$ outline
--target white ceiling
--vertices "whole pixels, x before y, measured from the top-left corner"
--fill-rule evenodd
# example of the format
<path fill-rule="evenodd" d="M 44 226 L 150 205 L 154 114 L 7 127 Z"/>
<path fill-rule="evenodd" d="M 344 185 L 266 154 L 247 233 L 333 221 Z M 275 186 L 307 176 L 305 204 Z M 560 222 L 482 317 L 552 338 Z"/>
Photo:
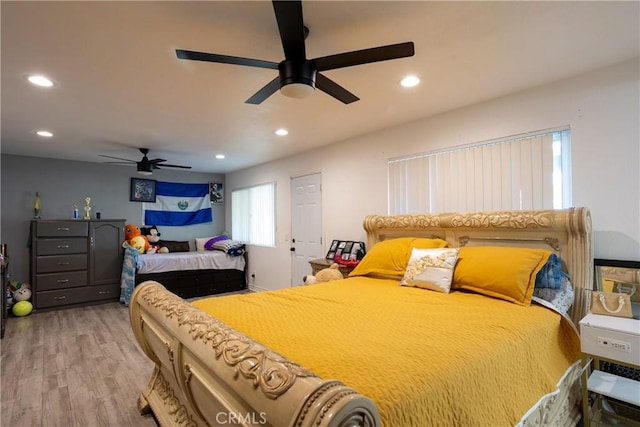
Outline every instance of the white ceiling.
<path fill-rule="evenodd" d="M 311 31 L 306 43 L 309 58 L 413 40 L 416 56 L 325 72 L 324 74 L 362 99 L 346 106 L 318 90 L 308 99 L 294 100 L 276 93 L 259 106 L 243 102 L 278 74 L 273 70 L 176 59 L 175 48 L 268 60 L 278 62 L 284 58 L 272 4 L 266 1 L 194 2 L 52 2 L 1 1 L 1 148 L 3 153 L 96 162 L 106 161 L 99 154 L 140 160 L 139 146 L 151 148 L 150 158 L 162 157 L 170 163 L 192 165 L 195 171 L 223 173 L 295 154 L 345 139 L 554 81 L 639 56 L 639 2 L 594 2 L 499 2 L 303 1 L 304 21 Z M 59 84 L 46 90 L 30 85 L 22 76 L 32 73 L 45 73 Z M 423 82 L 411 91 L 400 87 L 398 81 L 407 74 L 416 74 Z M 33 134 L 38 129 L 48 129 L 56 135 L 46 140 Z M 275 128 L 288 127 L 290 134 L 283 138 L 273 134 Z M 225 161 L 213 158 L 218 152 L 226 155 Z"/>

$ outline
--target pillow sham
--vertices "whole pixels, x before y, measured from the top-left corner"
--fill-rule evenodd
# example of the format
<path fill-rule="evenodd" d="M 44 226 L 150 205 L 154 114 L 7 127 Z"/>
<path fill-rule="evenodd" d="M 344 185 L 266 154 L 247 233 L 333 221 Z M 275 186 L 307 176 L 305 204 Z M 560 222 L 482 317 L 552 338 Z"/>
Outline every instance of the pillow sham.
<path fill-rule="evenodd" d="M 452 289 L 463 289 L 506 300 L 522 306 L 529 306 L 534 288 L 536 275 L 548 260 L 552 252 L 542 249 L 511 247 L 478 246 L 459 248 L 458 261 L 454 270 Z"/>
<path fill-rule="evenodd" d="M 204 249 L 207 250 L 214 250 L 214 243 L 230 239 L 227 235 L 223 234 L 221 235 L 215 236 L 208 240 L 204 245 Z"/>
<path fill-rule="evenodd" d="M 405 274 L 400 284 L 404 286 L 411 286 L 445 293 L 449 293 L 453 276 L 453 272 L 458 255 L 459 250 L 454 248 L 422 249 L 414 248 L 411 253 Z"/>
<path fill-rule="evenodd" d="M 372 274 L 398 276 L 403 277 L 413 248 L 441 248 L 447 246 L 447 242 L 438 238 L 408 238 L 395 238 L 379 242 L 374 245 L 349 275 L 350 276 L 360 276 Z"/>

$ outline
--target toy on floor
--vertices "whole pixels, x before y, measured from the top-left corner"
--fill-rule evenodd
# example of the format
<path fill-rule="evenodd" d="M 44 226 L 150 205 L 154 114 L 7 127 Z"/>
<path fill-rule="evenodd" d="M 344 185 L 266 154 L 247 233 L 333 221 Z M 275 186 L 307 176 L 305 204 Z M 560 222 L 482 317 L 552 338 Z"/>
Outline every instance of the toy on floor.
<path fill-rule="evenodd" d="M 29 284 L 15 280 L 10 280 L 8 283 L 6 296 L 7 306 L 11 307 L 14 303 L 22 301 L 27 301 L 31 298 L 32 294 Z"/>
<path fill-rule="evenodd" d="M 33 308 L 31 302 L 27 301 L 20 301 L 16 303 L 15 303 L 12 308 L 12 312 L 14 315 L 19 317 L 26 316 L 32 312 Z"/>
<path fill-rule="evenodd" d="M 123 242 L 123 246 L 128 245 L 132 247 L 137 250 L 140 254 L 144 254 L 148 250 L 150 246 L 147 237 L 142 235 L 139 227 L 134 224 L 127 224 L 124 228 L 125 238 L 125 242 Z"/>
<path fill-rule="evenodd" d="M 142 235 L 146 237 L 150 245 L 149 249 L 147 249 L 146 253 L 168 253 L 169 249 L 166 247 L 162 247 L 157 244 L 160 240 L 161 233 L 158 231 L 157 226 L 153 225 L 155 226 L 141 228 Z"/>
<path fill-rule="evenodd" d="M 315 276 L 313 275 L 308 275 L 304 276 L 303 281 L 305 285 L 310 285 L 310 284 L 326 282 L 343 279 L 344 278 L 343 274 L 339 270 L 339 266 L 337 263 L 333 263 L 330 267 L 324 269 L 317 272 Z"/>

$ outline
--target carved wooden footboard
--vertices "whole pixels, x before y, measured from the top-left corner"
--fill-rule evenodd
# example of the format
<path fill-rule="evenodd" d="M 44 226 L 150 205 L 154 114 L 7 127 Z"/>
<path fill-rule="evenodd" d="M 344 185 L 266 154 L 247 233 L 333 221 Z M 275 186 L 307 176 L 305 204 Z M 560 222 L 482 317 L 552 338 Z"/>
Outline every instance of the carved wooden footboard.
<path fill-rule="evenodd" d="M 323 380 L 308 370 L 290 361 L 240 333 L 169 292 L 160 283 L 149 281 L 138 286 L 133 293 L 129 307 L 134 336 L 145 353 L 156 365 L 150 383 L 137 400 L 141 414 L 152 410 L 161 426 L 269 425 L 276 426 L 376 426 L 380 424 L 378 411 L 372 401 L 337 381 Z"/>

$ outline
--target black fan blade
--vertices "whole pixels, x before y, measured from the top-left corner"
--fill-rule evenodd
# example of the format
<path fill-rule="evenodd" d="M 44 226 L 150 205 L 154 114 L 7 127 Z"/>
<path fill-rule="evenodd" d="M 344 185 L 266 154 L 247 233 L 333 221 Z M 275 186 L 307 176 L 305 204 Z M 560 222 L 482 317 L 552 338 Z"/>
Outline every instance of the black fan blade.
<path fill-rule="evenodd" d="M 132 166 L 136 164 L 135 162 L 115 161 L 107 161 L 109 162 L 104 162 L 102 163 L 109 164 L 116 164 L 123 165 Z"/>
<path fill-rule="evenodd" d="M 359 100 L 359 98 L 347 90 L 330 79 L 319 73 L 316 73 L 316 88 L 321 90 L 345 104 L 349 104 Z"/>
<path fill-rule="evenodd" d="M 115 159 L 120 160 L 126 162 L 132 163 L 134 164 L 138 162 L 134 160 L 133 160 L 116 157 L 112 156 L 104 155 L 99 155 L 99 156 L 107 158 Z M 110 163 L 116 163 L 114 162 L 107 162 Z"/>
<path fill-rule="evenodd" d="M 260 104 L 275 92 L 280 89 L 280 77 L 278 76 L 270 82 L 248 99 L 245 102 L 245 103 L 257 105 Z"/>
<path fill-rule="evenodd" d="M 191 169 L 193 167 L 189 166 L 178 165 L 168 164 L 164 164 L 164 163 L 160 165 L 154 164 L 154 168 L 158 169 L 166 167 L 177 168 L 187 169 Z"/>
<path fill-rule="evenodd" d="M 271 69 L 278 69 L 278 63 L 267 61 L 247 58 L 207 53 L 176 49 L 176 54 L 179 59 L 184 59 L 218 63 L 222 63 L 255 67 Z"/>
<path fill-rule="evenodd" d="M 319 58 L 313 60 L 316 66 L 318 71 L 324 71 L 364 64 L 413 56 L 415 52 L 413 42 L 406 42 L 397 44 L 389 45 L 332 55 Z"/>
<path fill-rule="evenodd" d="M 159 159 L 148 160 L 149 163 L 153 164 L 162 163 L 160 162 L 165 162 L 168 160 L 157 158 Z"/>
<path fill-rule="evenodd" d="M 302 11 L 302 4 L 300 0 L 295 1 L 273 1 L 273 5 L 286 60 L 299 60 L 301 61 L 306 59 L 304 27 Z"/>

